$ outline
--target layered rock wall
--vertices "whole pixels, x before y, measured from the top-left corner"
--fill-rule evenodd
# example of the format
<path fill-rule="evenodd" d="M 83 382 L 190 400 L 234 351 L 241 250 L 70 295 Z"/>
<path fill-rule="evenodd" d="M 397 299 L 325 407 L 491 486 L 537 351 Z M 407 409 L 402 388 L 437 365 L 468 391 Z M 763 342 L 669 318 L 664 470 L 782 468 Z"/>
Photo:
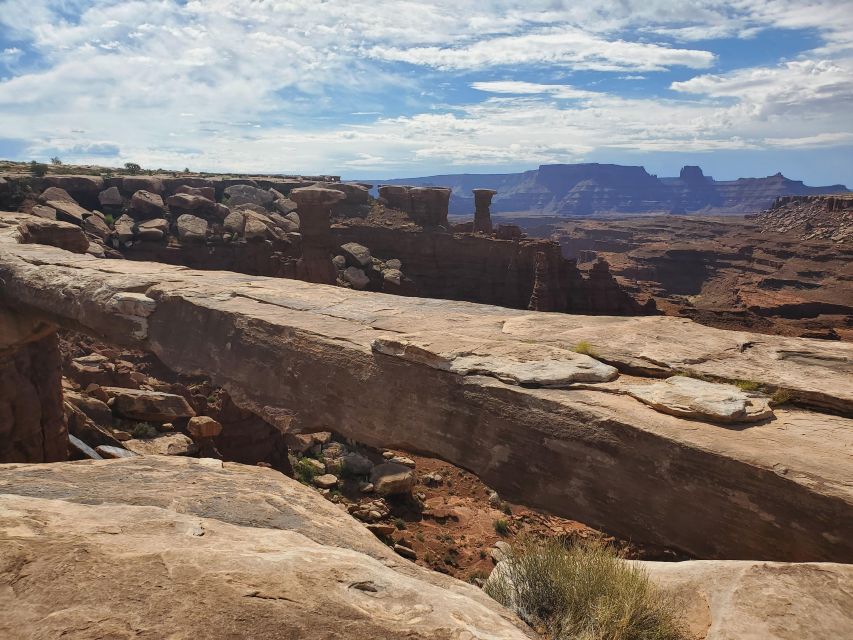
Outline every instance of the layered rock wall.
<path fill-rule="evenodd" d="M 61 361 L 55 327 L 7 308 L 0 307 L 0 462 L 52 462 L 68 460 L 68 441 L 63 406 L 61 380 Z"/>

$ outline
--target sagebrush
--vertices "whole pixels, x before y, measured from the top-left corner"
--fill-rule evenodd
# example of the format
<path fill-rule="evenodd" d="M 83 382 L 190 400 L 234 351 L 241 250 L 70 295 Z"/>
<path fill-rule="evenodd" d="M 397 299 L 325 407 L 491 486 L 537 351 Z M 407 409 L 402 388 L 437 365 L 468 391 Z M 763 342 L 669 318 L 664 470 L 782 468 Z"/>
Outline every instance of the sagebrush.
<path fill-rule="evenodd" d="M 633 563 L 622 560 L 610 547 L 598 542 L 585 542 L 568 546 L 559 540 L 536 541 L 527 539 L 514 546 L 507 559 L 498 566 L 483 588 L 491 597 L 514 611 L 526 622 L 552 640 L 687 640 L 680 619 L 677 603 L 654 586 L 643 569 Z"/>

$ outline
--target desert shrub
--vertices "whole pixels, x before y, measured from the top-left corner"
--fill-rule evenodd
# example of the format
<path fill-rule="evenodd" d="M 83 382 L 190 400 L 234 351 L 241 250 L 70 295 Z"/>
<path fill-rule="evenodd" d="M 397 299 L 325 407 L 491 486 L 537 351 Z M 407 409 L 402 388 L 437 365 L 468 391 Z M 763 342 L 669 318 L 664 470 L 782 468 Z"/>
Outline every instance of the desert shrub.
<path fill-rule="evenodd" d="M 407 526 L 404 520 L 403 519 L 398 517 L 394 519 L 394 526 L 399 530 L 403 530 L 407 528 Z"/>
<path fill-rule="evenodd" d="M 296 479 L 305 484 L 311 485 L 313 478 L 322 473 L 318 468 L 308 462 L 304 459 L 299 459 L 293 467 Z"/>
<path fill-rule="evenodd" d="M 63 164 L 62 160 L 58 157 L 52 157 L 50 160 L 52 165 L 56 166 L 60 166 Z"/>
<path fill-rule="evenodd" d="M 645 571 L 638 566 L 620 559 L 612 549 L 599 542 L 585 542 L 566 548 L 559 540 L 535 541 L 528 539 L 513 548 L 508 559 L 500 564 L 484 586 L 486 593 L 515 612 L 530 625 L 552 640 L 685 640 L 677 604 L 651 584 Z"/>
<path fill-rule="evenodd" d="M 48 165 L 34 161 L 30 162 L 30 170 L 32 174 L 37 177 L 41 177 L 47 174 L 48 170 Z"/>
<path fill-rule="evenodd" d="M 791 401 L 792 397 L 790 392 L 786 389 L 778 388 L 773 393 L 770 400 L 771 405 L 777 406 L 785 404 Z"/>
<path fill-rule="evenodd" d="M 761 386 L 759 382 L 748 380 L 738 380 L 735 384 L 739 389 L 745 392 L 751 392 L 759 390 Z"/>
<path fill-rule="evenodd" d="M 154 438 L 158 432 L 154 426 L 147 422 L 140 422 L 133 427 L 132 434 L 134 438 L 141 439 Z"/>
<path fill-rule="evenodd" d="M 506 536 L 509 531 L 509 524 L 507 520 L 503 519 L 496 519 L 493 523 L 494 528 L 495 532 L 502 536 Z"/>
<path fill-rule="evenodd" d="M 136 174 L 141 171 L 141 167 L 138 163 L 127 162 L 124 166 L 126 171 L 131 174 Z"/>
<path fill-rule="evenodd" d="M 595 356 L 595 351 L 591 344 L 587 341 L 580 341 L 574 346 L 573 351 L 577 353 L 591 356 Z"/>

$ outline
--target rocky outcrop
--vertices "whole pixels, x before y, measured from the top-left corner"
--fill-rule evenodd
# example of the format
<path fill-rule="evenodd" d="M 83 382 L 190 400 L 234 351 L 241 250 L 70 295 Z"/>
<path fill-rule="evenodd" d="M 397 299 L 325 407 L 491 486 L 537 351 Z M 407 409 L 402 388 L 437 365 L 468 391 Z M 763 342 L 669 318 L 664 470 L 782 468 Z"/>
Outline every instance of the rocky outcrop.
<path fill-rule="evenodd" d="M 295 188 L 289 195 L 296 202 L 302 236 L 302 256 L 298 268 L 301 278 L 309 282 L 332 284 L 336 281 L 336 271 L 331 261 L 335 244 L 331 238 L 330 227 L 331 206 L 344 199 L 345 195 L 340 191 L 316 187 Z"/>
<path fill-rule="evenodd" d="M 473 228 L 474 232 L 479 232 L 487 234 L 491 234 L 492 230 L 492 224 L 490 211 L 490 207 L 493 196 L 498 192 L 495 189 L 473 189 L 472 192 L 474 194 L 475 206 L 474 224 Z"/>
<path fill-rule="evenodd" d="M 0 307 L 0 462 L 51 462 L 68 460 L 68 442 L 61 387 L 61 363 L 55 327 L 14 310 Z"/>
<path fill-rule="evenodd" d="M 222 273 L 214 275 L 161 264 L 101 260 L 44 246 L 17 244 L 10 229 L 0 229 L 0 273 L 3 303 L 154 353 L 166 366 L 183 373 L 204 372 L 239 404 L 286 432 L 335 431 L 369 445 L 425 451 L 469 469 L 505 496 L 595 525 L 627 538 L 667 545 L 704 557 L 851 561 L 853 546 L 845 532 L 853 526 L 853 497 L 845 448 L 850 444 L 853 394 L 850 346 L 713 329 L 674 317 L 596 317 L 538 313 L 469 304 L 372 294 L 296 281 Z M 546 369 L 556 353 L 574 352 L 583 342 L 590 359 L 616 367 L 628 381 L 636 375 L 663 377 L 680 373 L 722 381 L 749 380 L 760 388 L 779 389 L 798 405 L 775 406 L 771 420 L 727 426 L 669 415 L 630 397 L 565 381 L 551 389 L 531 378 L 506 375 L 507 371 Z M 107 303 L 133 293 L 151 301 L 134 312 Z M 468 354 L 477 357 L 471 368 L 453 367 Z M 404 347 L 389 354 L 380 341 L 391 340 Z M 75 305 L 68 305 L 66 291 L 75 290 Z"/>
<path fill-rule="evenodd" d="M 384 185 L 379 187 L 379 196 L 389 207 L 409 214 L 415 223 L 425 228 L 448 227 L 448 209 L 451 189 L 443 187 L 417 187 Z"/>
<path fill-rule="evenodd" d="M 755 217 L 755 221 L 765 232 L 780 233 L 791 233 L 804 240 L 820 239 L 838 243 L 853 243 L 853 195 L 841 194 L 828 196 L 785 196 L 777 198 L 772 207 Z"/>
<path fill-rule="evenodd" d="M 458 638 L 516 640 L 531 637 L 518 621 L 476 587 L 419 567 L 399 557 L 358 522 L 312 491 L 274 471 L 204 459 L 169 458 L 157 456 L 71 464 L 0 467 L 0 592 L 0 636 L 11 640 L 30 638 L 35 630 L 45 637 L 67 636 L 110 637 L 131 633 L 157 637 L 231 638 L 235 637 L 324 639 L 339 636 L 343 628 L 349 638 L 411 639 Z"/>

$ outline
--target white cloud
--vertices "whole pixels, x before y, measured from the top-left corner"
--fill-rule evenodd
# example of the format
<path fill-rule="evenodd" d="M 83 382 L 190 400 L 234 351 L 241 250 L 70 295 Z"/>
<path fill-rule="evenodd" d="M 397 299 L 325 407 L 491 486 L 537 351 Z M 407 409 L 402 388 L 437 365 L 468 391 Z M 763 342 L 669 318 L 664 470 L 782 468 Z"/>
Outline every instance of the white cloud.
<path fill-rule="evenodd" d="M 92 141 L 111 141 L 99 153 L 117 150 L 117 162 L 135 161 L 145 165 L 239 170 L 323 172 L 340 167 L 414 167 L 427 162 L 463 165 L 572 161 L 600 148 L 676 151 L 848 144 L 852 125 L 843 108 L 851 99 L 853 19 L 849 0 L 619 0 L 527 0 L 326 0 L 189 0 L 4 0 L 0 17 L 6 55 L 37 61 L 0 83 L 0 137 L 32 140 L 30 153 L 43 155 L 55 149 L 95 162 L 99 148 Z M 719 36 L 748 36 L 772 27 L 815 29 L 823 40 L 819 49 L 785 64 L 713 74 L 714 54 L 682 43 Z M 628 98 L 569 84 L 577 70 L 611 71 L 636 80 L 675 67 L 708 71 L 673 85 L 670 99 Z M 460 86 L 483 92 L 469 104 L 446 105 L 447 96 Z M 543 69 L 558 70 L 545 82 L 530 82 L 545 77 Z M 414 71 L 394 62 L 416 64 Z"/>

